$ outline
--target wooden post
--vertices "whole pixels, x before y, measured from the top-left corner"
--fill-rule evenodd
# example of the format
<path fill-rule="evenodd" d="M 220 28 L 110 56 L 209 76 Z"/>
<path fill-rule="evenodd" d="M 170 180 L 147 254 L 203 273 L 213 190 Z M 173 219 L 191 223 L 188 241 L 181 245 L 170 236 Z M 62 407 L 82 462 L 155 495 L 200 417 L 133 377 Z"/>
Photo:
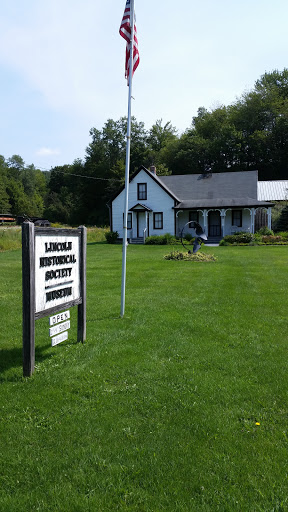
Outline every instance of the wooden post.
<path fill-rule="evenodd" d="M 80 226 L 79 228 L 81 232 L 80 247 L 80 259 L 81 263 L 80 272 L 80 287 L 81 291 L 82 303 L 78 305 L 78 320 L 77 337 L 77 341 L 83 343 L 86 339 L 86 256 L 87 248 L 86 250 L 87 234 L 87 228 L 84 226 Z"/>
<path fill-rule="evenodd" d="M 23 375 L 27 377 L 31 376 L 34 371 L 35 361 L 35 249 L 34 228 L 34 224 L 29 222 L 24 222 L 22 226 L 22 266 L 23 308 Z"/>

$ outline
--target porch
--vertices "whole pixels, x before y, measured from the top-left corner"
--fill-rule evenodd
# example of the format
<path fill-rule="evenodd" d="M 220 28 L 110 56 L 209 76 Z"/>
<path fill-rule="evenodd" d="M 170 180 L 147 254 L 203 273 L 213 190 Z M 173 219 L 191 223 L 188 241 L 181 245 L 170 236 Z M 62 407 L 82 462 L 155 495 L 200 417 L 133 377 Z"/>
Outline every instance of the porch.
<path fill-rule="evenodd" d="M 236 234 L 237 232 L 244 231 L 254 233 L 256 224 L 256 217 L 259 218 L 259 211 L 265 211 L 266 215 L 262 219 L 266 220 L 267 227 L 271 230 L 272 207 L 265 207 L 262 206 L 254 208 L 247 207 L 241 208 L 209 208 L 185 210 L 176 210 L 176 235 L 180 237 L 183 227 L 185 235 L 187 232 L 195 236 L 195 230 L 188 225 L 184 226 L 190 221 L 196 221 L 201 225 L 208 238 L 208 243 L 218 243 L 225 235 Z M 257 223 L 257 230 L 259 228 Z"/>

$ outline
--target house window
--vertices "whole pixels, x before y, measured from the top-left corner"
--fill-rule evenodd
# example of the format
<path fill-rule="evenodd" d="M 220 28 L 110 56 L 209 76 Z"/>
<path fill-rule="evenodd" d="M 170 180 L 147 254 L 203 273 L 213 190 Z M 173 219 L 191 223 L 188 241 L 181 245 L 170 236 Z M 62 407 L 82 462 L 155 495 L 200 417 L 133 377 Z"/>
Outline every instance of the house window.
<path fill-rule="evenodd" d="M 197 211 L 189 211 L 189 222 L 194 221 L 198 223 L 199 223 L 199 212 Z M 189 227 L 191 229 L 193 228 L 190 224 Z"/>
<path fill-rule="evenodd" d="M 162 212 L 158 212 L 153 214 L 153 225 L 154 229 L 163 229 L 163 214 Z"/>
<path fill-rule="evenodd" d="M 137 194 L 138 200 L 146 200 L 147 198 L 147 183 L 138 183 L 137 186 Z"/>
<path fill-rule="evenodd" d="M 130 230 L 132 229 L 132 213 L 129 213 L 128 211 L 127 222 L 127 229 Z M 123 228 L 124 226 L 124 212 L 123 214 Z"/>
<path fill-rule="evenodd" d="M 242 227 L 242 210 L 232 210 L 232 224 L 233 226 Z"/>

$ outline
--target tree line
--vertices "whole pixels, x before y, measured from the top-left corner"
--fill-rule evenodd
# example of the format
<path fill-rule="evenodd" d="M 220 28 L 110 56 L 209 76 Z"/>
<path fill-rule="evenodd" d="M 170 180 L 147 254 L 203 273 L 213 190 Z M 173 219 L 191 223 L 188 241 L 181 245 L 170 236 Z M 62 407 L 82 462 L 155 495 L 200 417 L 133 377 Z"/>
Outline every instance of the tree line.
<path fill-rule="evenodd" d="M 159 120 L 147 131 L 143 122 L 132 119 L 130 171 L 134 172 L 141 165 L 148 167 L 153 163 L 157 168 L 157 174 L 182 174 L 231 171 L 258 170 L 260 180 L 288 179 L 288 69 L 263 74 L 256 82 L 252 91 L 246 92 L 230 106 L 221 106 L 209 111 L 203 107 L 199 108 L 197 116 L 193 117 L 191 126 L 180 136 L 172 123 Z M 45 217 L 54 222 L 60 222 L 73 225 L 85 224 L 90 225 L 105 225 L 108 221 L 107 202 L 124 183 L 126 142 L 126 117 L 116 120 L 108 119 L 101 130 L 94 128 L 90 130 L 91 140 L 87 148 L 84 160 L 79 159 L 68 165 L 54 167 L 49 172 L 43 172 L 32 165 L 26 166 L 22 158 L 17 154 L 6 160 L 0 156 L 0 211 L 8 210 L 15 215 L 20 215 Z"/>

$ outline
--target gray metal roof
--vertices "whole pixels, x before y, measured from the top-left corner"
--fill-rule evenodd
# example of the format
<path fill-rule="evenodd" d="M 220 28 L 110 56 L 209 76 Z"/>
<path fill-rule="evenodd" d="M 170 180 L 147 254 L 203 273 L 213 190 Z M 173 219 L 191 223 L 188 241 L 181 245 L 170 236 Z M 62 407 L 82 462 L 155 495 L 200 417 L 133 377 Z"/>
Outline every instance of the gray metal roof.
<path fill-rule="evenodd" d="M 258 171 L 244 171 L 238 172 L 211 173 L 207 176 L 196 174 L 182 175 L 160 176 L 158 178 L 181 202 L 177 205 L 177 209 L 181 208 L 220 207 L 237 207 L 268 206 L 268 203 L 258 200 L 257 193 Z"/>
<path fill-rule="evenodd" d="M 261 201 L 283 201 L 288 199 L 288 181 L 275 180 L 273 181 L 258 181 L 258 199 Z"/>
<path fill-rule="evenodd" d="M 257 193 L 258 171 L 245 171 L 243 172 L 235 172 L 213 173 L 205 177 L 199 174 L 161 176 L 157 177 L 175 194 L 183 201 L 186 200 L 230 198 L 241 198 L 248 197 L 257 199 Z"/>

